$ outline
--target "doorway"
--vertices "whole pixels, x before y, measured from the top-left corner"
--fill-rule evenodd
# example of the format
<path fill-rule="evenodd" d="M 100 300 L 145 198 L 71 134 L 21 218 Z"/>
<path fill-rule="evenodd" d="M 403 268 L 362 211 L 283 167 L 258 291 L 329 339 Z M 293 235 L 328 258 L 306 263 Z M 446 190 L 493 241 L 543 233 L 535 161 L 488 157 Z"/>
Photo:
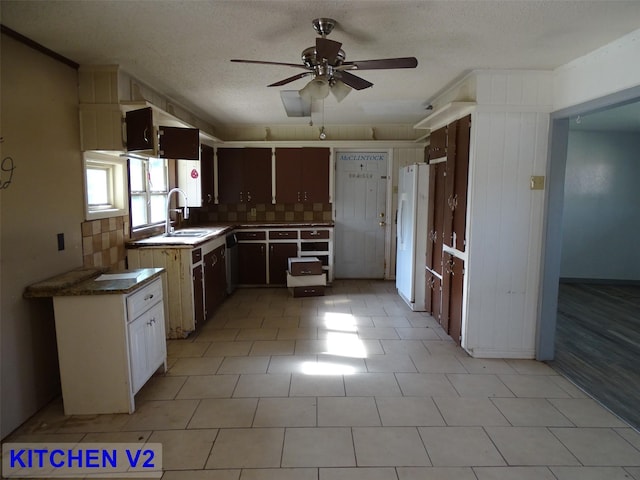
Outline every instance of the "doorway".
<path fill-rule="evenodd" d="M 640 373 L 624 368 L 631 358 L 639 358 L 638 344 L 627 333 L 640 330 L 639 303 L 640 260 L 628 248 L 621 250 L 620 245 L 629 247 L 633 232 L 640 231 L 640 217 L 637 213 L 637 183 L 640 178 L 640 164 L 637 153 L 640 142 L 640 87 L 555 113 L 552 117 L 551 145 L 548 175 L 547 222 L 537 353 L 538 359 L 545 360 L 604 405 L 636 427 L 640 427 L 640 417 L 637 413 L 637 399 L 628 386 L 640 383 Z"/>
<path fill-rule="evenodd" d="M 388 167 L 389 153 L 385 151 L 343 151 L 336 151 L 335 206 L 335 234 L 334 247 L 335 278 L 354 279 L 383 279 L 385 272 L 385 234 L 388 221 L 386 209 L 387 199 Z"/>

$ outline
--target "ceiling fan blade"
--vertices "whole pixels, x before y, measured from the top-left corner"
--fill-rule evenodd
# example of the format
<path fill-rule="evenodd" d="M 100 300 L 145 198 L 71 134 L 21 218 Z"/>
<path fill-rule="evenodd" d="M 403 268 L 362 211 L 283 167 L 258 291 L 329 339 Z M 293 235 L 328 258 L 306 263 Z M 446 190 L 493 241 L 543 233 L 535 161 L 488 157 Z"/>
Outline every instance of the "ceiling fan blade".
<path fill-rule="evenodd" d="M 292 76 L 271 84 L 267 86 L 269 87 L 280 86 L 287 84 L 304 77 L 312 74 L 310 73 L 312 72 L 307 72 L 298 74 Z"/>
<path fill-rule="evenodd" d="M 361 90 L 373 86 L 373 83 L 345 71 L 337 72 L 334 75 L 338 78 L 344 83 L 349 86 L 357 90 Z"/>
<path fill-rule="evenodd" d="M 231 59 L 230 62 L 243 63 L 258 64 L 271 65 L 288 66 L 297 68 L 308 69 L 305 65 L 299 64 L 287 63 L 279 62 L 263 61 L 255 60 L 235 59 Z"/>
<path fill-rule="evenodd" d="M 343 70 L 351 69 L 360 70 L 387 69 L 414 68 L 417 66 L 417 59 L 414 57 L 404 57 L 400 58 L 381 59 L 358 61 L 346 62 L 336 68 Z"/>
<path fill-rule="evenodd" d="M 316 40 L 316 58 L 325 58 L 330 65 L 334 65 L 341 48 L 342 43 L 324 38 L 317 37 Z"/>

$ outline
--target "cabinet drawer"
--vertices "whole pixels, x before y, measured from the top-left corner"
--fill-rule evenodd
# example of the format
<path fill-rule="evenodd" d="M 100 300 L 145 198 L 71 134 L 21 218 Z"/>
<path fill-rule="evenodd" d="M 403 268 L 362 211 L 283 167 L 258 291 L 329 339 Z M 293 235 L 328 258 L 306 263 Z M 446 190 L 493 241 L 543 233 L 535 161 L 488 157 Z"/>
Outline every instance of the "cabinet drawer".
<path fill-rule="evenodd" d="M 269 239 L 297 239 L 298 237 L 297 231 L 281 230 L 275 230 L 273 231 L 269 231 Z"/>
<path fill-rule="evenodd" d="M 323 273 L 322 263 L 317 257 L 300 257 L 298 258 L 288 258 L 288 270 L 292 276 L 320 275 Z"/>
<path fill-rule="evenodd" d="M 201 261 L 202 259 L 202 252 L 201 248 L 197 248 L 192 251 L 192 264 L 195 264 Z"/>
<path fill-rule="evenodd" d="M 236 231 L 236 237 L 238 241 L 257 240 L 266 240 L 266 231 Z"/>
<path fill-rule="evenodd" d="M 306 242 L 301 244 L 301 251 L 305 252 L 314 251 L 319 251 L 324 252 L 329 250 L 329 243 L 327 242 Z"/>
<path fill-rule="evenodd" d="M 328 239 L 329 237 L 329 230 L 303 230 L 299 233 L 301 233 L 301 238 L 304 239 Z"/>
<path fill-rule="evenodd" d="M 135 293 L 127 297 L 126 301 L 127 305 L 128 320 L 131 321 L 155 304 L 162 300 L 162 284 L 161 279 L 157 279 L 150 284 L 144 287 Z"/>
<path fill-rule="evenodd" d="M 325 292 L 325 286 L 302 286 L 300 287 L 292 287 L 292 292 L 294 297 L 303 297 L 320 296 L 324 296 Z"/>

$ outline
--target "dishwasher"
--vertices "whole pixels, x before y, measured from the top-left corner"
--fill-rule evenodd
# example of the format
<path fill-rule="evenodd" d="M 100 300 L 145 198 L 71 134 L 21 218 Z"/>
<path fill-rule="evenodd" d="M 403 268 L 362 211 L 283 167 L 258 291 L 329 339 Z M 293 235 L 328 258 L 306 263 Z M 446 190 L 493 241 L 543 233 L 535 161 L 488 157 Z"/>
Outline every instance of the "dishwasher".
<path fill-rule="evenodd" d="M 238 252 L 237 239 L 235 233 L 231 233 L 226 236 L 226 262 L 227 284 L 227 294 L 231 295 L 236 289 L 238 282 Z"/>

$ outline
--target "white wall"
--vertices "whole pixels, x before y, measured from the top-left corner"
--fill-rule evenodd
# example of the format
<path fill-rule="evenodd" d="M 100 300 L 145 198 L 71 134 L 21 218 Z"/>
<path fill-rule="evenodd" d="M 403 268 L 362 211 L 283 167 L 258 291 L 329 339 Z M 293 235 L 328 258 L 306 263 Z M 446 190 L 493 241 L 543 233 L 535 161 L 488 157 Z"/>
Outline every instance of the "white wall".
<path fill-rule="evenodd" d="M 531 358 L 535 355 L 535 342 L 543 219 L 544 190 L 530 190 L 530 176 L 545 175 L 549 114 L 540 112 L 479 112 L 472 116 L 472 147 L 470 159 L 470 180 L 467 221 L 468 227 L 466 277 L 466 291 L 467 301 L 463 326 L 463 346 L 475 357 L 498 357 Z"/>
<path fill-rule="evenodd" d="M 637 182 L 640 177 L 640 135 L 636 132 L 626 133 L 616 132 L 572 131 L 569 135 L 564 195 L 563 230 L 561 277 L 570 278 L 640 280 L 640 250 L 631 247 L 640 236 L 640 191 Z"/>
<path fill-rule="evenodd" d="M 2 34 L 1 42 L 2 158 L 12 157 L 15 167 L 11 183 L 0 190 L 1 322 L 1 412 L 0 437 L 4 437 L 26 420 L 60 391 L 52 302 L 48 299 L 27 300 L 22 297 L 25 286 L 82 265 L 80 225 L 83 219 L 82 171 L 79 141 L 77 71 Z M 65 235 L 65 250 L 57 251 L 57 233 Z M 8 173 L 1 171 L 1 182 L 8 180 Z"/>
<path fill-rule="evenodd" d="M 554 70 L 554 110 L 558 110 L 572 106 L 640 85 L 640 28 L 623 37 L 588 54 L 572 61 Z"/>

